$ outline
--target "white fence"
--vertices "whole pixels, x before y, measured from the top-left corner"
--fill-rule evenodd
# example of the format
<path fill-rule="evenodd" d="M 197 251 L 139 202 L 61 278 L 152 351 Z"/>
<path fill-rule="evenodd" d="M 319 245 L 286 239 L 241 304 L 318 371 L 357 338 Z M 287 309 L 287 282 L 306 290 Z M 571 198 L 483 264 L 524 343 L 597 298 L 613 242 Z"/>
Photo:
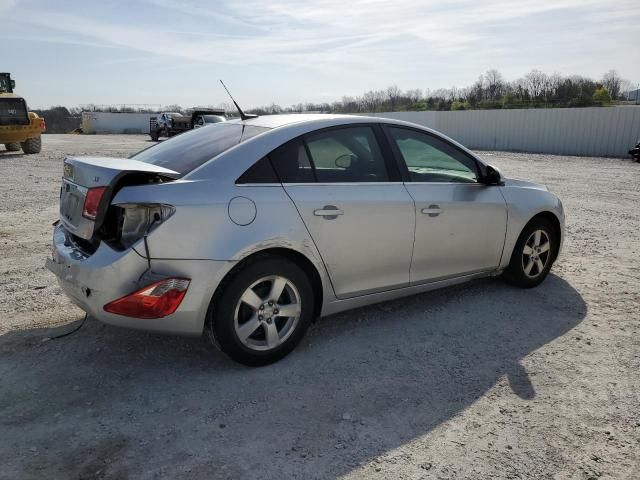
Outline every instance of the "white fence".
<path fill-rule="evenodd" d="M 149 123 L 150 117 L 157 117 L 159 114 L 139 113 L 122 113 L 100 112 L 82 112 L 82 127 L 84 133 L 106 133 L 110 134 L 135 133 L 149 133 Z"/>
<path fill-rule="evenodd" d="M 369 114 L 408 121 L 426 126 L 439 131 L 472 149 L 520 151 L 570 155 L 626 157 L 628 150 L 640 139 L 640 106 L 573 108 L 559 109 L 533 109 L 419 112 L 394 112 Z"/>
<path fill-rule="evenodd" d="M 369 114 L 404 120 L 434 128 L 472 149 L 503 150 L 572 155 L 626 157 L 629 149 L 640 137 L 640 106 L 551 109 L 532 109 L 423 112 L 392 112 Z M 149 118 L 158 114 L 91 112 L 84 112 L 81 117 L 84 133 L 149 133 Z"/>

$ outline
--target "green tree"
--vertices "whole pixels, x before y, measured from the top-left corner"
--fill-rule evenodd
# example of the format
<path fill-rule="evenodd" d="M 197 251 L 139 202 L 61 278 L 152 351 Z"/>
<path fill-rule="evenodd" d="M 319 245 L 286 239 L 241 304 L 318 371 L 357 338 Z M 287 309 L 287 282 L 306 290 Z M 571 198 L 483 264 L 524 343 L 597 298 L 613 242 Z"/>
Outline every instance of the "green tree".
<path fill-rule="evenodd" d="M 453 101 L 451 105 L 451 110 L 453 111 L 462 110 L 466 110 L 470 108 L 469 102 Z"/>
<path fill-rule="evenodd" d="M 597 88 L 593 94 L 592 98 L 593 98 L 594 103 L 602 105 L 606 105 L 611 103 L 611 97 L 608 91 L 605 87 L 601 86 L 602 87 Z"/>

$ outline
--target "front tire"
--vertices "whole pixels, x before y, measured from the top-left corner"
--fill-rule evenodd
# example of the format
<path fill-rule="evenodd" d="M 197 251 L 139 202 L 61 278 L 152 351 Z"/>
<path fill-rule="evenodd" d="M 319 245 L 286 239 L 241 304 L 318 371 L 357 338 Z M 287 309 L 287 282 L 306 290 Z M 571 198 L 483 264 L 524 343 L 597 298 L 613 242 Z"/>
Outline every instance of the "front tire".
<path fill-rule="evenodd" d="M 273 257 L 264 257 L 243 266 L 221 285 L 221 291 L 214 297 L 208 311 L 206 329 L 210 339 L 225 353 L 235 361 L 250 366 L 260 366 L 269 364 L 279 360 L 291 352 L 302 339 L 312 320 L 314 309 L 314 296 L 310 281 L 302 269 L 288 259 Z"/>
<path fill-rule="evenodd" d="M 21 146 L 19 142 L 12 142 L 10 143 L 5 143 L 4 145 L 7 151 L 12 152 L 16 152 L 21 150 Z"/>
<path fill-rule="evenodd" d="M 503 276 L 507 282 L 522 288 L 531 288 L 539 285 L 547 276 L 557 255 L 559 244 L 559 239 L 554 228 L 548 220 L 541 218 L 535 219 L 525 226 L 514 248 L 510 262 Z"/>
<path fill-rule="evenodd" d="M 27 139 L 27 140 L 21 143 L 22 150 L 26 154 L 35 154 L 40 153 L 42 144 L 40 134 L 36 137 Z"/>

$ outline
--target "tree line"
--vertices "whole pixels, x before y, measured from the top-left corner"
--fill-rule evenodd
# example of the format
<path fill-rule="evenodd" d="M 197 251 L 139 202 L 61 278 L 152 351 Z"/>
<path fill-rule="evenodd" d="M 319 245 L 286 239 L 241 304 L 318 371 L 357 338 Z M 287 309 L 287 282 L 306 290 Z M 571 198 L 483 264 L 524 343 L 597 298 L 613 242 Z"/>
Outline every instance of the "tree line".
<path fill-rule="evenodd" d="M 382 90 L 370 90 L 359 96 L 344 96 L 341 100 L 330 103 L 301 103 L 285 107 L 275 104 L 249 109 L 248 112 L 261 115 L 306 112 L 343 113 L 368 113 L 398 111 L 411 111 L 533 108 L 605 106 L 624 98 L 624 93 L 631 90 L 631 83 L 623 78 L 614 70 L 610 70 L 597 81 L 580 75 L 565 76 L 555 73 L 550 75 L 535 69 L 517 80 L 507 81 L 498 70 L 492 69 L 479 76 L 478 80 L 468 87 L 431 90 L 414 89 L 402 90 L 395 85 Z M 188 115 L 192 109 L 184 108 L 178 105 L 90 105 L 68 108 L 59 106 L 34 111 L 46 119 L 48 133 L 68 133 L 80 127 L 82 112 L 154 113 L 165 112 L 176 112 Z M 229 103 L 221 103 L 215 108 L 224 108 L 229 116 L 238 116 L 234 106 Z"/>
<path fill-rule="evenodd" d="M 623 99 L 623 94 L 631 88 L 631 82 L 622 78 L 614 69 L 607 72 L 598 81 L 579 75 L 565 76 L 555 73 L 550 75 L 538 70 L 532 70 L 523 77 L 508 82 L 498 70 L 492 69 L 481 75 L 475 83 L 467 87 L 431 90 L 412 89 L 404 91 L 395 85 L 382 90 L 370 90 L 359 96 L 346 96 L 332 103 L 302 103 L 284 108 L 276 104 L 250 109 L 250 113 L 265 114 L 273 114 L 316 111 L 334 113 L 364 113 L 398 111 L 408 111 L 492 109 L 608 106 L 614 101 Z"/>
<path fill-rule="evenodd" d="M 76 107 L 74 108 L 69 108 L 62 106 L 55 106 L 47 109 L 29 109 L 45 119 L 46 127 L 46 133 L 70 133 L 80 127 L 81 121 L 81 109 Z"/>

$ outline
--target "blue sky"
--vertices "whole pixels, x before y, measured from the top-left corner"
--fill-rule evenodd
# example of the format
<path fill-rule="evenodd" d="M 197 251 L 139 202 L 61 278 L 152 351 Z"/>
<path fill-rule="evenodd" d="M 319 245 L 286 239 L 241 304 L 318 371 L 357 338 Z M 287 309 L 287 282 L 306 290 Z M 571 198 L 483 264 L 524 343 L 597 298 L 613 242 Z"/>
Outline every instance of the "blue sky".
<path fill-rule="evenodd" d="M 611 68 L 635 83 L 640 82 L 640 10 L 637 0 L 598 1 L 574 0 L 504 2 L 499 0 L 410 1 L 350 0 L 210 0 L 77 0 L 0 0 L 0 71 L 10 71 L 18 84 L 17 90 L 33 106 L 124 103 L 141 104 L 215 105 L 228 101 L 217 80 L 222 77 L 241 104 L 247 107 L 276 103 L 285 106 L 301 102 L 325 102 L 397 84 L 401 89 L 466 87 L 487 69 L 496 68 L 509 80 L 521 77 L 534 68 L 550 73 L 583 74 L 598 79 Z"/>

